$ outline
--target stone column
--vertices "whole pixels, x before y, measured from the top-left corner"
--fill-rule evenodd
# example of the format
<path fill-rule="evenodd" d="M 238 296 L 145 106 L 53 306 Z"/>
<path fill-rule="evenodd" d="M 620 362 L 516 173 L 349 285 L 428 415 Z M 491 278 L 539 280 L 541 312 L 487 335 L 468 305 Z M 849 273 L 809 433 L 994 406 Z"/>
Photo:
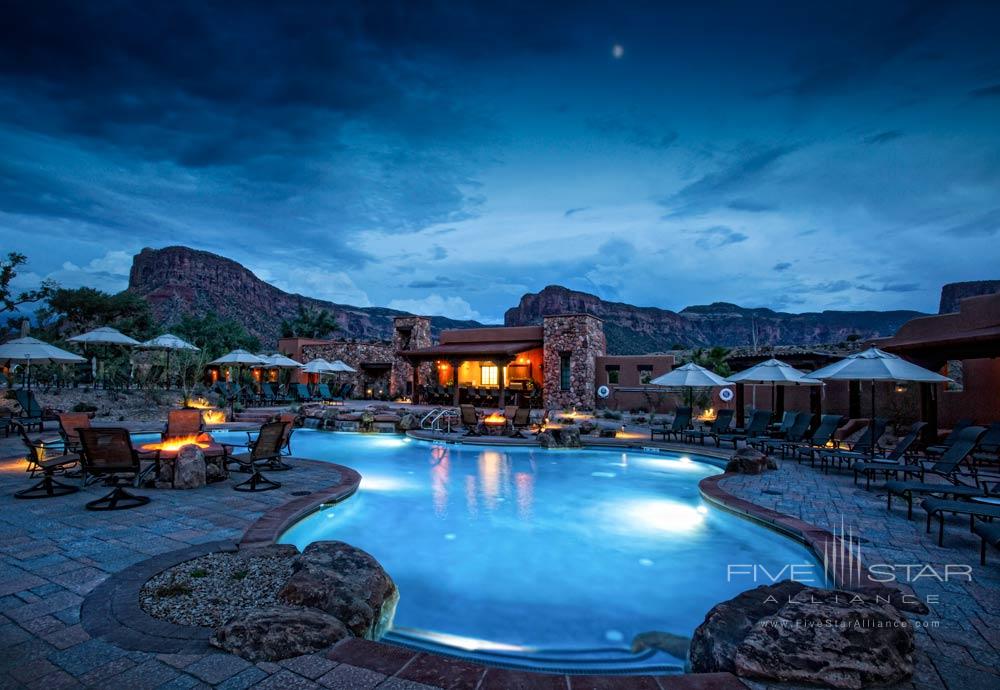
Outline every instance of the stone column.
<path fill-rule="evenodd" d="M 602 320 L 586 313 L 545 316 L 543 322 L 544 353 L 543 370 L 545 406 L 550 409 L 573 407 L 592 409 L 596 406 L 596 358 L 606 355 L 606 343 Z M 561 358 L 565 353 L 569 358 L 569 385 L 563 391 L 561 372 Z"/>
<path fill-rule="evenodd" d="M 392 343 L 394 355 L 390 380 L 391 396 L 404 395 L 408 381 L 414 385 L 412 392 L 413 400 L 416 401 L 418 384 L 421 380 L 429 381 L 431 377 L 432 362 L 419 363 L 415 368 L 398 352 L 425 348 L 432 346 L 430 318 L 421 316 L 402 316 L 394 318 L 394 331 Z"/>

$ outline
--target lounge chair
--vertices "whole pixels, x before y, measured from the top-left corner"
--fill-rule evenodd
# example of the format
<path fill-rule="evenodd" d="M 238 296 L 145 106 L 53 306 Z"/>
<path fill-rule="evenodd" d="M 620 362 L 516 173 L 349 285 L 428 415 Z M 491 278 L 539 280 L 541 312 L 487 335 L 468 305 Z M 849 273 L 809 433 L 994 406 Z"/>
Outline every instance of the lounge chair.
<path fill-rule="evenodd" d="M 190 436 L 196 436 L 203 431 L 203 423 L 201 409 L 181 409 L 179 410 L 169 410 L 168 417 L 164 430 L 161 434 L 161 440 L 165 440 L 171 438 Z"/>
<path fill-rule="evenodd" d="M 886 418 L 877 417 L 867 425 L 863 433 L 853 444 L 845 445 L 833 450 L 823 450 L 819 452 L 820 465 L 825 474 L 835 462 L 840 469 L 845 464 L 852 463 L 865 457 L 874 458 L 878 449 L 878 441 L 884 435 L 888 422 Z"/>
<path fill-rule="evenodd" d="M 28 452 L 28 459 L 32 476 L 36 476 L 37 471 L 41 473 L 42 477 L 40 481 L 28 488 L 13 493 L 16 499 L 36 499 L 62 496 L 78 492 L 79 487 L 61 483 L 55 479 L 55 474 L 63 472 L 76 464 L 80 461 L 80 456 L 75 453 L 65 453 L 51 454 L 52 446 L 46 446 L 42 439 L 30 439 L 24 426 L 17 425 L 17 429 Z"/>
<path fill-rule="evenodd" d="M 276 403 L 277 397 L 274 391 L 272 384 L 267 382 L 261 383 L 260 392 L 261 402 L 266 405 Z"/>
<path fill-rule="evenodd" d="M 295 384 L 294 393 L 295 391 L 295 396 L 299 402 L 310 402 L 314 400 L 314 396 L 310 392 L 306 384 L 298 383 L 300 384 Z"/>
<path fill-rule="evenodd" d="M 959 437 L 962 431 L 966 428 L 973 425 L 972 419 L 962 419 L 955 423 L 947 437 L 940 444 L 931 444 L 924 448 L 924 453 L 930 457 L 941 457 Z"/>
<path fill-rule="evenodd" d="M 739 441 L 746 441 L 751 438 L 756 437 L 765 432 L 769 425 L 771 417 L 771 412 L 764 410 L 754 410 L 751 414 L 751 418 L 744 430 L 734 430 L 728 433 L 716 434 L 715 439 L 717 447 L 723 442 L 732 442 L 735 450 Z"/>
<path fill-rule="evenodd" d="M 155 465 L 159 465 L 159 452 L 143 453 L 133 448 L 128 430 L 123 428 L 92 428 L 79 430 L 82 448 L 81 461 L 85 476 L 103 478 L 114 487 L 110 493 L 101 498 L 88 502 L 85 507 L 89 510 L 106 511 L 135 508 L 149 503 L 150 497 L 135 495 L 127 491 L 124 487 L 137 483 L 143 474 L 141 463 L 143 459 L 153 460 Z"/>
<path fill-rule="evenodd" d="M 345 401 L 351 398 L 351 396 L 355 387 L 355 383 L 346 383 L 342 388 L 340 397 Z"/>
<path fill-rule="evenodd" d="M 91 419 L 87 413 L 58 413 L 59 428 L 59 432 L 63 442 L 65 452 L 68 453 L 78 452 L 81 444 L 78 430 L 82 428 L 91 428 Z"/>
<path fill-rule="evenodd" d="M 940 498 L 932 497 L 924 500 L 921 505 L 927 513 L 927 521 L 926 532 L 930 533 L 932 517 L 937 514 L 939 520 L 938 539 L 938 545 L 943 547 L 944 519 L 944 513 L 969 515 L 970 521 L 970 531 L 974 531 L 976 517 L 986 520 L 992 520 L 1000 517 L 1000 503 L 989 503 L 970 500 L 951 500 Z"/>
<path fill-rule="evenodd" d="M 44 423 L 43 412 L 34 395 L 31 391 L 23 390 L 15 390 L 15 399 L 22 411 L 22 415 L 16 418 L 15 421 L 29 430 L 32 428 L 37 427 L 39 431 L 44 431 Z"/>
<path fill-rule="evenodd" d="M 967 459 L 975 448 L 979 438 L 986 432 L 983 427 L 970 426 L 963 429 L 945 453 L 933 466 L 926 470 L 922 464 L 905 465 L 898 468 L 904 479 L 887 481 L 885 485 L 887 496 L 887 509 L 892 509 L 892 496 L 897 495 L 907 500 L 907 518 L 912 520 L 912 504 L 914 495 L 937 495 L 957 497 L 971 497 L 985 494 L 985 490 L 978 485 L 962 484 L 958 478 L 958 474 L 961 463 Z M 929 472 L 944 481 L 933 483 L 923 481 Z M 918 476 L 920 481 L 907 481 L 908 476 Z"/>
<path fill-rule="evenodd" d="M 0 408 L 0 429 L 2 429 L 5 437 L 9 437 L 10 433 L 15 430 L 15 420 L 12 410 L 5 408 Z"/>
<path fill-rule="evenodd" d="M 792 428 L 800 413 L 800 412 L 792 410 L 787 410 L 783 412 L 781 420 L 776 426 L 768 430 L 768 435 L 772 437 L 783 437 Z"/>
<path fill-rule="evenodd" d="M 650 432 L 651 441 L 658 435 L 662 436 L 665 442 L 671 436 L 678 440 L 687 429 L 690 424 L 692 413 L 692 408 L 688 407 L 678 407 L 675 411 L 675 415 L 673 420 L 669 426 L 665 425 L 657 428 L 651 427 Z"/>
<path fill-rule="evenodd" d="M 805 459 L 809 459 L 811 465 L 814 465 L 815 459 L 818 453 L 827 448 L 827 444 L 831 442 L 835 433 L 843 418 L 841 415 L 821 415 L 820 424 L 806 441 L 796 444 L 790 444 L 793 458 L 800 462 Z"/>
<path fill-rule="evenodd" d="M 461 423 L 466 429 L 465 436 L 477 436 L 481 435 L 481 423 L 479 419 L 474 406 L 467 404 L 463 404 L 459 406 L 460 412 L 460 419 Z"/>
<path fill-rule="evenodd" d="M 706 438 L 714 438 L 728 429 L 732 421 L 734 415 L 734 411 L 729 409 L 721 409 L 717 414 L 715 419 L 707 428 L 696 430 L 690 429 L 685 431 L 683 435 L 683 439 L 688 442 L 693 442 L 697 438 L 703 445 Z"/>
<path fill-rule="evenodd" d="M 978 465 L 994 465 L 1000 462 L 1000 422 L 993 422 L 988 428 L 986 432 L 980 439 L 976 448 L 972 454 L 971 458 Z"/>
<path fill-rule="evenodd" d="M 1000 522 L 991 522 L 979 521 L 974 523 L 973 528 L 973 532 L 981 537 L 981 548 L 980 559 L 981 565 L 986 565 L 986 557 L 987 545 L 990 544 L 1000 549 Z"/>
<path fill-rule="evenodd" d="M 333 401 L 334 397 L 327 384 L 323 383 L 316 386 L 315 395 L 320 401 L 329 402 Z"/>
<path fill-rule="evenodd" d="M 850 453 L 858 459 L 852 466 L 856 486 L 859 474 L 864 474 L 866 478 L 866 489 L 870 489 L 872 477 L 881 473 L 887 478 L 893 476 L 907 465 L 912 463 L 907 462 L 908 454 L 918 439 L 922 430 L 926 426 L 926 422 L 915 422 L 905 436 L 898 440 L 894 448 L 883 458 L 872 459 L 862 454 Z"/>
<path fill-rule="evenodd" d="M 812 420 L 811 412 L 797 412 L 793 422 L 783 435 L 776 437 L 759 437 L 748 442 L 750 446 L 756 448 L 768 456 L 777 451 L 784 457 L 788 449 L 793 448 L 797 444 L 803 442 L 809 432 L 809 427 Z"/>
<path fill-rule="evenodd" d="M 288 422 L 276 421 L 263 424 L 256 439 L 248 446 L 240 446 L 223 444 L 224 454 L 223 462 L 227 466 L 235 462 L 239 467 L 239 471 L 250 473 L 250 478 L 234 486 L 234 490 L 245 492 L 259 492 L 280 488 L 281 484 L 268 479 L 261 474 L 260 466 L 265 464 L 270 465 L 275 462 L 280 463 L 281 450 Z M 240 447 L 247 448 L 247 452 L 234 454 L 233 450 Z"/>
<path fill-rule="evenodd" d="M 291 455 L 290 441 L 295 428 L 296 415 L 291 413 L 283 413 L 274 418 L 270 421 L 280 421 L 286 423 L 286 427 L 281 446 L 282 455 L 289 456 Z M 282 471 L 292 468 L 281 460 L 270 463 L 269 468 L 273 470 Z M 251 446 L 256 440 L 260 430 L 247 432 L 248 442 L 247 447 Z"/>

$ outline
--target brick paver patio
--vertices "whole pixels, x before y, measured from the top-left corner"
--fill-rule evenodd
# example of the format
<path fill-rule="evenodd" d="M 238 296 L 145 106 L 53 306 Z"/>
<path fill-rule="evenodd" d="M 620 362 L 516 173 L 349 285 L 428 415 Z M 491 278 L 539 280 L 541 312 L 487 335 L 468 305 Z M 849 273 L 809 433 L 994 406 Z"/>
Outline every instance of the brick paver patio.
<path fill-rule="evenodd" d="M 309 462 L 281 475 L 282 489 L 258 494 L 237 494 L 228 481 L 193 491 L 141 490 L 154 501 L 139 509 L 108 513 L 90 513 L 82 505 L 108 489 L 98 486 L 61 498 L 17 502 L 10 494 L 28 484 L 22 459 L 0 460 L 0 636 L 0 688 L 62 688 L 66 687 L 139 688 L 376 688 L 422 690 L 443 687 L 511 688 L 516 687 L 629 687 L 629 678 L 567 678 L 488 670 L 466 664 L 439 665 L 429 656 L 402 650 L 382 668 L 368 662 L 380 647 L 357 640 L 330 655 L 316 654 L 276 663 L 252 663 L 225 653 L 168 654 L 126 650 L 100 637 L 91 638 L 80 623 L 80 608 L 85 596 L 109 577 L 151 557 L 214 541 L 239 542 L 247 528 L 267 511 L 297 498 L 293 494 L 321 489 L 337 481 L 335 467 Z M 735 476 L 724 479 L 720 486 L 734 495 L 828 529 L 839 528 L 842 519 L 860 529 L 866 562 L 907 563 L 966 563 L 974 565 L 973 582 L 939 582 L 924 579 L 912 584 L 919 595 L 939 594 L 941 601 L 924 620 L 940 622 L 937 628 L 919 629 L 919 667 L 911 687 L 959 690 L 1000 687 L 1000 558 L 994 553 L 988 566 L 978 567 L 978 542 L 969 533 L 965 519 L 949 520 L 944 549 L 924 533 L 922 520 L 906 521 L 904 506 L 887 513 L 881 493 L 854 487 L 848 475 L 828 475 L 787 461 L 779 471 L 760 476 Z M 21 456 L 19 441 L 0 438 L 0 459 Z M 677 680 L 666 677 L 653 682 L 663 688 L 678 687 Z M 705 688 L 716 681 L 705 677 Z"/>

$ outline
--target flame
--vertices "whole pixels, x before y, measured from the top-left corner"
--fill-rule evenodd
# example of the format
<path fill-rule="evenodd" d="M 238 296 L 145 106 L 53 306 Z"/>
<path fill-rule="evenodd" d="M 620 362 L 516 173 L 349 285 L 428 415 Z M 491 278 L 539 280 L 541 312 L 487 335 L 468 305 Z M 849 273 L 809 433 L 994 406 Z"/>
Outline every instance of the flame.
<path fill-rule="evenodd" d="M 203 449 L 208 448 L 213 443 L 213 439 L 209 434 L 201 433 L 203 434 L 179 436 L 166 439 L 159 443 L 151 443 L 142 445 L 142 449 L 148 451 L 158 450 L 163 451 L 178 451 L 183 447 L 189 445 L 195 445 Z"/>
<path fill-rule="evenodd" d="M 713 408 L 706 408 L 701 414 L 698 418 L 701 421 L 714 421 L 716 414 Z"/>
<path fill-rule="evenodd" d="M 486 424 L 505 424 L 507 420 L 503 414 L 497 413 L 492 413 L 483 418 L 483 422 Z"/>
<path fill-rule="evenodd" d="M 209 401 L 204 398 L 194 398 L 187 401 L 186 407 L 200 409 L 213 409 L 213 405 Z"/>
<path fill-rule="evenodd" d="M 217 409 L 207 409 L 202 412 L 202 419 L 205 424 L 222 424 L 226 422 L 226 413 Z"/>

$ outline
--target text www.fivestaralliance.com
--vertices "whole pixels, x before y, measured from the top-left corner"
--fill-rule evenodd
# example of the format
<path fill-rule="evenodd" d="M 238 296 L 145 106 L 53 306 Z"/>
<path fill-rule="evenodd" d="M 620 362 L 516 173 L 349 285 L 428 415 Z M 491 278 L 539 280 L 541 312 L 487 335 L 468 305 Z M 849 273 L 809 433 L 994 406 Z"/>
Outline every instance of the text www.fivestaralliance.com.
<path fill-rule="evenodd" d="M 765 627 L 797 627 L 856 628 L 860 629 L 917 627 L 928 628 L 937 628 L 941 625 L 939 621 L 899 621 L 871 620 L 865 619 L 849 621 L 826 619 L 792 620 L 772 619 L 759 621 L 759 624 Z"/>

